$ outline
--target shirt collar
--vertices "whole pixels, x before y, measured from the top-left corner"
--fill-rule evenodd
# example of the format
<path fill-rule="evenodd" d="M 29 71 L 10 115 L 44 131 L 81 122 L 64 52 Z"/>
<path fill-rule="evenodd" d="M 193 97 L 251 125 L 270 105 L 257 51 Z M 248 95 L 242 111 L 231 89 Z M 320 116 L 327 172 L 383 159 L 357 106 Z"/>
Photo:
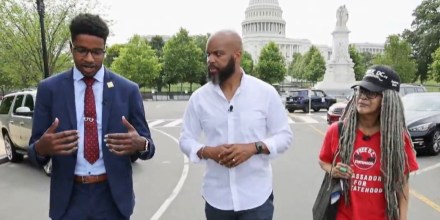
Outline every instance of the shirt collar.
<path fill-rule="evenodd" d="M 93 76 L 95 80 L 99 82 L 103 82 L 104 80 L 104 67 L 102 64 L 101 67 L 95 75 Z M 73 79 L 76 81 L 82 80 L 84 76 L 77 68 L 78 67 L 74 66 L 73 71 Z"/>

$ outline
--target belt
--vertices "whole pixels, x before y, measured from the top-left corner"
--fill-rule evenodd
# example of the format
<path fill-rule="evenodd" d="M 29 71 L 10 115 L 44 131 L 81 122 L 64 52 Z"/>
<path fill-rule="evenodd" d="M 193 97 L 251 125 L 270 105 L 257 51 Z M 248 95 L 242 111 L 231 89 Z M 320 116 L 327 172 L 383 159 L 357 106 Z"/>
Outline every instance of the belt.
<path fill-rule="evenodd" d="M 77 183 L 85 184 L 98 183 L 103 182 L 107 180 L 107 176 L 106 174 L 102 174 L 100 175 L 83 176 L 79 176 L 75 175 L 74 177 L 74 181 Z"/>

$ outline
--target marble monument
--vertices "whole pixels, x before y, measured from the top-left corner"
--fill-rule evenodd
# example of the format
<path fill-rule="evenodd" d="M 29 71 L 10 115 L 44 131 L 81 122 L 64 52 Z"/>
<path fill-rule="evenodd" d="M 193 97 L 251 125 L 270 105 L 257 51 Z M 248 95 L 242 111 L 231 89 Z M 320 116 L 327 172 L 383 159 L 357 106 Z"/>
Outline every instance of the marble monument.
<path fill-rule="evenodd" d="M 353 68 L 354 64 L 350 57 L 349 52 L 349 34 L 350 32 L 347 26 L 347 22 L 349 17 L 347 9 L 344 4 L 338 8 L 336 15 L 337 20 L 335 28 L 332 34 L 333 36 L 332 53 L 330 60 L 326 63 L 326 71 L 324 75 L 323 81 L 318 82 L 314 87 L 317 89 L 321 89 L 325 91 L 329 94 L 340 96 L 345 96 L 351 94 L 351 90 L 350 88 L 355 82 L 355 76 Z"/>

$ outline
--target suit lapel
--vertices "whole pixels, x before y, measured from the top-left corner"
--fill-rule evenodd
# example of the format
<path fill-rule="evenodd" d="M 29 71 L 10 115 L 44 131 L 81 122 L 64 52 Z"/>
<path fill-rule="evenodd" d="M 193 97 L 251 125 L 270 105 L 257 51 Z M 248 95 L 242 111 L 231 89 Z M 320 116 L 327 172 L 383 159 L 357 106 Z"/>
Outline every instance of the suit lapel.
<path fill-rule="evenodd" d="M 102 133 L 103 135 L 107 134 L 108 124 L 111 108 L 115 87 L 116 86 L 112 80 L 112 76 L 110 72 L 105 69 L 104 75 L 103 94 L 102 118 Z"/>
<path fill-rule="evenodd" d="M 63 84 L 62 88 L 64 88 L 60 90 L 60 92 L 64 91 L 64 95 L 69 119 L 71 124 L 72 129 L 77 129 L 76 111 L 75 102 L 74 80 L 73 77 L 73 69 L 70 70 L 70 71 L 65 74 L 65 79 L 63 80 Z"/>

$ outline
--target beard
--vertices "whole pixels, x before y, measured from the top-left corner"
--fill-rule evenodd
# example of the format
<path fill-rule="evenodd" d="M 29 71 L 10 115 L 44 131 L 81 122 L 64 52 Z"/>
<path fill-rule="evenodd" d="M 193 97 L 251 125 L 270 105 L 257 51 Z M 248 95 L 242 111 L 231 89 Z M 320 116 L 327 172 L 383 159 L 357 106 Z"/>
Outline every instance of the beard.
<path fill-rule="evenodd" d="M 212 74 L 209 70 L 210 67 L 208 65 L 208 72 L 207 76 L 209 82 L 210 80 L 213 84 L 217 84 L 221 85 L 223 83 L 232 76 L 235 71 L 235 62 L 233 58 L 232 56 L 224 68 L 217 68 L 218 70 L 217 74 Z"/>

